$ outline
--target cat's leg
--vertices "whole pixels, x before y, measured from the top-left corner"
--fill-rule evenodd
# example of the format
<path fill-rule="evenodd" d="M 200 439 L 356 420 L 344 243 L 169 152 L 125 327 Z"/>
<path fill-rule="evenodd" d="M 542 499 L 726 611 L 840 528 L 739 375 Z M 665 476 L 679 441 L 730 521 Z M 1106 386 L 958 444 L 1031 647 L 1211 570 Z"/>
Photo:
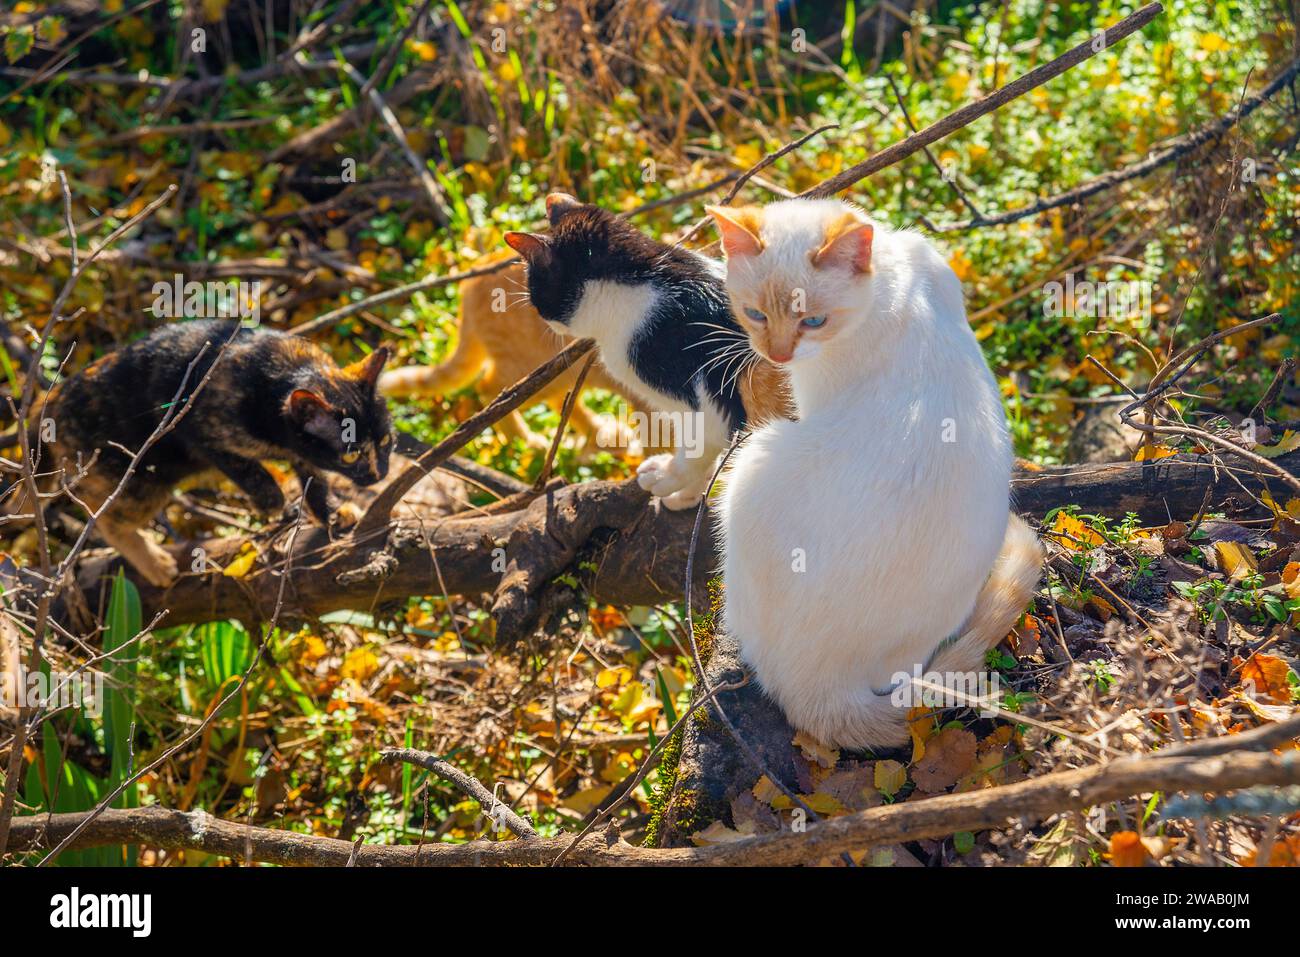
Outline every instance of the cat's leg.
<path fill-rule="evenodd" d="M 142 529 L 111 518 L 101 518 L 96 524 L 96 529 L 103 540 L 121 554 L 123 558 L 151 584 L 158 587 L 165 587 L 173 582 L 178 574 L 178 565 L 174 556 L 153 539 Z"/>
<path fill-rule="evenodd" d="M 639 459 L 645 455 L 645 447 L 634 429 L 629 428 L 624 420 L 610 415 L 594 412 L 579 401 L 572 410 L 571 419 L 576 431 L 583 437 L 583 446 L 579 461 L 591 460 L 600 451 L 609 451 L 617 455 Z"/>
<path fill-rule="evenodd" d="M 727 446 L 729 431 L 727 422 L 707 403 L 703 411 L 687 414 L 680 423 L 673 423 L 675 449 L 673 453 L 653 456 L 645 460 L 637 470 L 638 483 L 663 501 L 664 506 L 674 511 L 695 507 L 707 491 L 713 476 L 717 458 Z"/>
<path fill-rule="evenodd" d="M 295 470 L 303 491 L 303 500 L 309 514 L 321 525 L 328 527 L 336 507 L 336 503 L 330 492 L 328 479 L 318 472 L 303 465 L 297 465 Z"/>
<path fill-rule="evenodd" d="M 518 438 L 529 448 L 540 451 L 546 451 L 551 443 L 544 437 L 538 435 L 530 429 L 520 412 L 516 410 L 498 422 L 497 426 L 508 438 Z"/>
<path fill-rule="evenodd" d="M 229 453 L 205 449 L 205 458 L 233 482 L 251 501 L 255 509 L 261 514 L 270 515 L 282 511 L 285 505 L 284 494 L 276 480 L 260 462 Z"/>
<path fill-rule="evenodd" d="M 178 575 L 178 565 L 175 557 L 150 536 L 144 528 L 171 498 L 171 488 L 152 487 L 144 480 L 118 488 L 121 477 L 109 471 L 94 468 L 71 483 L 77 501 L 91 514 L 98 512 L 113 495 L 113 501 L 95 521 L 94 530 L 103 541 L 118 552 L 148 583 L 162 588 L 172 583 Z"/>
<path fill-rule="evenodd" d="M 304 501 L 309 514 L 321 525 L 328 529 L 337 529 L 344 530 L 351 527 L 360 519 L 362 512 L 353 502 L 347 501 L 339 502 L 331 492 L 328 476 L 305 465 L 300 464 L 294 468 L 304 491 Z"/>

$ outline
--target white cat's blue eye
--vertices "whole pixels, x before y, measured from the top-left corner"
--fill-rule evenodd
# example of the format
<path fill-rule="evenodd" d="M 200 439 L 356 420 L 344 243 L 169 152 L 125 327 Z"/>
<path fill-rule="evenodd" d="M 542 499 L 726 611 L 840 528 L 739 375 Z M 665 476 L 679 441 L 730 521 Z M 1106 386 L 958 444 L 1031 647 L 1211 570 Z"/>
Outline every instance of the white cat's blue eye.
<path fill-rule="evenodd" d="M 804 318 L 800 324 L 806 328 L 817 328 L 823 326 L 826 322 L 826 316 L 810 316 Z"/>
<path fill-rule="evenodd" d="M 757 323 L 765 323 L 767 319 L 766 315 L 760 311 L 752 308 L 747 307 L 743 310 L 748 318 Z"/>

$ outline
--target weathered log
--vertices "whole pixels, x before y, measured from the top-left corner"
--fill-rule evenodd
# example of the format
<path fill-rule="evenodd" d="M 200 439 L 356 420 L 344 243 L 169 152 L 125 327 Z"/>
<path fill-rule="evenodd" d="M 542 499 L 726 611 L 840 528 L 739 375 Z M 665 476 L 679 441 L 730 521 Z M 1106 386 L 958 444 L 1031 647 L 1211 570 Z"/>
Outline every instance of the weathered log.
<path fill-rule="evenodd" d="M 488 515 L 404 517 L 369 537 L 329 539 L 323 529 L 311 528 L 300 534 L 289 568 L 283 619 L 308 620 L 339 609 L 371 610 L 381 603 L 413 596 L 492 594 L 499 639 L 515 640 L 535 625 L 543 593 L 559 574 L 573 574 L 595 600 L 618 605 L 646 605 L 681 599 L 693 512 L 670 512 L 651 500 L 634 482 L 597 481 L 553 489 L 518 511 Z M 1018 512 L 1037 519 L 1053 508 L 1075 504 L 1086 512 L 1121 517 L 1130 510 L 1152 525 L 1195 515 L 1211 488 L 1210 509 L 1234 511 L 1257 507 L 1241 486 L 1256 494 L 1272 485 L 1274 495 L 1282 495 L 1279 481 L 1227 456 L 1217 469 L 1207 457 L 1179 456 L 1148 463 L 1095 464 L 1016 472 L 1012 492 Z M 166 590 L 141 585 L 146 620 L 164 609 L 168 626 L 234 617 L 246 621 L 267 620 L 274 609 L 285 555 L 267 555 L 248 577 L 230 578 L 218 572 L 187 574 Z M 698 548 L 695 589 L 701 596 L 717 565 L 712 523 L 706 520 Z M 102 561 L 84 565 L 78 579 L 90 609 L 98 608 L 110 564 Z M 215 566 L 224 567 L 244 540 L 231 538 L 203 543 Z M 1300 470 L 1300 452 L 1276 460 L 1291 471 Z M 189 567 L 192 544 L 175 547 L 183 567 Z"/>
<path fill-rule="evenodd" d="M 565 858 L 573 865 L 680 865 L 713 866 L 807 864 L 866 847 L 1001 827 L 1014 818 L 1036 822 L 1056 813 L 1081 809 L 1153 791 L 1204 793 L 1261 785 L 1285 786 L 1300 782 L 1300 756 L 1290 750 L 1281 754 L 1241 752 L 1214 756 L 1132 757 L 1086 768 L 1057 772 L 1007 786 L 876 807 L 810 826 L 803 834 L 786 829 L 739 842 L 675 849 L 636 848 L 622 841 L 614 830 L 589 836 Z M 69 849 L 130 845 L 199 850 L 236 859 L 291 865 L 362 866 L 549 865 L 572 842 L 570 837 L 413 846 L 354 845 L 344 840 L 225 821 L 198 810 L 188 812 L 156 807 L 104 810 L 70 842 Z M 86 813 L 22 816 L 13 820 L 12 849 L 18 853 L 47 850 L 68 837 L 85 819 Z"/>

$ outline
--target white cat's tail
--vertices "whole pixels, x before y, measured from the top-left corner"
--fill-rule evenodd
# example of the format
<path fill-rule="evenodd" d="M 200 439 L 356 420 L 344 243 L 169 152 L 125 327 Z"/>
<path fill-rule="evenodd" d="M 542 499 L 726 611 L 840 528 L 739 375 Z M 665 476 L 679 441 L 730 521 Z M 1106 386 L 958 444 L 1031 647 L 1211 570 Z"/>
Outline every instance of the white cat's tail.
<path fill-rule="evenodd" d="M 395 369 L 382 373 L 378 381 L 378 390 L 383 395 L 399 398 L 413 398 L 443 396 L 469 386 L 480 375 L 489 359 L 486 349 L 475 336 L 467 335 L 463 323 L 456 349 L 446 361 L 435 367 L 413 365 Z"/>
<path fill-rule="evenodd" d="M 924 674 L 937 674 L 947 687 L 965 686 L 973 692 L 975 686 L 964 677 L 985 671 L 984 655 L 1005 637 L 1027 606 L 1037 587 L 1044 559 L 1044 550 L 1032 529 L 1013 512 L 1009 517 L 1002 547 L 988 578 L 978 595 L 973 611 L 957 635 L 940 646 L 923 669 Z M 841 747 L 868 748 L 894 747 L 905 743 L 909 737 L 906 718 L 909 700 L 917 700 L 925 689 L 914 687 L 909 698 L 902 697 L 905 692 L 869 694 L 848 726 L 836 729 L 830 736 Z"/>
<path fill-rule="evenodd" d="M 941 673 L 963 673 L 981 670 L 984 666 L 984 655 L 1004 638 L 1024 611 L 1036 589 L 1042 570 L 1044 551 L 1033 530 L 1015 514 L 1010 514 L 1002 548 L 987 580 L 978 596 L 974 610 L 957 637 L 941 646 L 925 670 Z"/>

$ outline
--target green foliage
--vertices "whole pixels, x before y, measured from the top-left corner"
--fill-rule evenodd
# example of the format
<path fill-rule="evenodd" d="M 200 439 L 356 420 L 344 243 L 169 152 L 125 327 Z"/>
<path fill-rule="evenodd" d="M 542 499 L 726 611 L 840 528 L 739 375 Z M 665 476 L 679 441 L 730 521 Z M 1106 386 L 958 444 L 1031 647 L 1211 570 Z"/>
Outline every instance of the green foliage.
<path fill-rule="evenodd" d="M 112 586 L 102 648 L 106 656 L 100 720 L 90 717 L 84 703 L 58 715 L 47 717 L 41 727 L 41 759 L 29 765 L 23 800 L 30 807 L 56 813 L 90 810 L 134 773 L 133 741 L 136 724 L 136 646 L 133 642 L 142 630 L 140 599 L 134 585 L 120 572 Z M 138 849 L 128 846 L 64 852 L 55 862 L 62 866 L 135 866 Z M 109 774 L 99 778 L 76 761 L 68 759 L 65 750 L 73 735 L 99 741 L 109 758 Z M 139 788 L 133 783 L 109 805 L 118 809 L 139 807 Z M 60 677 L 53 677 L 47 661 L 41 669 L 52 695 L 57 701 Z"/>

